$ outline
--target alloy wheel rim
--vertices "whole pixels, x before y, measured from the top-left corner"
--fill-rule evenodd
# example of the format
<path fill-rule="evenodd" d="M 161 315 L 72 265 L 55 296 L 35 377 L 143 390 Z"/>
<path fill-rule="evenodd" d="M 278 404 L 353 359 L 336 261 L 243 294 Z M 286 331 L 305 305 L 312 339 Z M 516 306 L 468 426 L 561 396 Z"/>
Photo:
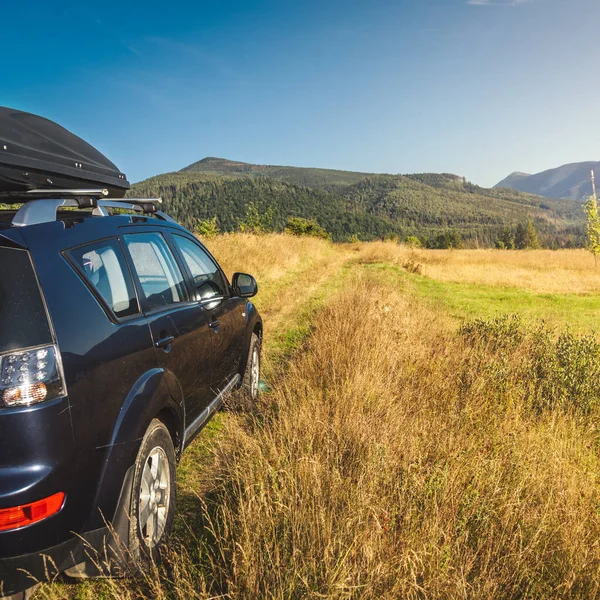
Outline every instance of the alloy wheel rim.
<path fill-rule="evenodd" d="M 251 380 L 251 393 L 253 399 L 257 396 L 260 378 L 260 356 L 256 347 L 255 347 L 253 351 L 252 359 Z"/>
<path fill-rule="evenodd" d="M 157 446 L 149 454 L 142 473 L 138 510 L 138 519 L 141 536 L 147 546 L 152 549 L 159 543 L 165 530 L 168 515 L 170 496 L 170 469 L 167 456 L 163 448 Z"/>

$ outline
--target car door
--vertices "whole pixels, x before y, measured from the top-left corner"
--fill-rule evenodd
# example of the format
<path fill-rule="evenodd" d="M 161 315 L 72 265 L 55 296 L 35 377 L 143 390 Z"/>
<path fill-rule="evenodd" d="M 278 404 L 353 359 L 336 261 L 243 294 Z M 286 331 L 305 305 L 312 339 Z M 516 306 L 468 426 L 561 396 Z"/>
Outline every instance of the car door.
<path fill-rule="evenodd" d="M 243 349 L 243 338 L 245 326 L 245 300 L 232 295 L 230 285 L 217 263 L 204 247 L 194 237 L 172 233 L 172 239 L 186 267 L 195 291 L 196 297 L 209 315 L 213 345 L 212 378 L 213 393 L 217 393 L 223 389 L 239 371 Z"/>
<path fill-rule="evenodd" d="M 142 306 L 149 324 L 158 365 L 172 375 L 168 379 L 172 394 L 177 400 L 184 399 L 187 425 L 191 423 L 209 403 L 212 398 L 211 388 L 212 342 L 209 326 L 210 316 L 198 302 L 191 298 L 182 270 L 171 250 L 164 235 L 160 231 L 147 230 L 123 234 L 123 240 L 131 261 Z"/>

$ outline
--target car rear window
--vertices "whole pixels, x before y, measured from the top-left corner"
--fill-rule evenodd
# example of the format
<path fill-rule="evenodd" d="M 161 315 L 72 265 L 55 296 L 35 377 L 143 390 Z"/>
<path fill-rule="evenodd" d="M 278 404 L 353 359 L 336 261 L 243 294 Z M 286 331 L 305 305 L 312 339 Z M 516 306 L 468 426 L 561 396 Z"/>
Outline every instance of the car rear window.
<path fill-rule="evenodd" d="M 116 239 L 108 239 L 103 241 L 76 248 L 68 252 L 68 256 L 79 272 L 104 302 L 116 317 L 121 318 L 133 315 L 139 312 L 138 303 L 130 273 L 121 247 Z"/>
<path fill-rule="evenodd" d="M 3 352 L 52 343 L 52 336 L 47 315 L 31 260 L 28 252 L 20 249 L 0 247 L 0 352 Z"/>

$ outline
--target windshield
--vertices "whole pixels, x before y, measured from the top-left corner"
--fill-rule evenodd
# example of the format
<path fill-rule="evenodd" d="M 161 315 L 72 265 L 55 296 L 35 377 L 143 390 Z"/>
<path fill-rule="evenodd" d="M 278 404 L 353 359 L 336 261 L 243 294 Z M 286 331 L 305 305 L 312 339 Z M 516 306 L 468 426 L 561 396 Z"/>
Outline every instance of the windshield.
<path fill-rule="evenodd" d="M 11 248 L 0 247 L 0 352 L 30 347 L 45 344 L 52 343 L 52 337 L 45 309 L 28 251 Z"/>

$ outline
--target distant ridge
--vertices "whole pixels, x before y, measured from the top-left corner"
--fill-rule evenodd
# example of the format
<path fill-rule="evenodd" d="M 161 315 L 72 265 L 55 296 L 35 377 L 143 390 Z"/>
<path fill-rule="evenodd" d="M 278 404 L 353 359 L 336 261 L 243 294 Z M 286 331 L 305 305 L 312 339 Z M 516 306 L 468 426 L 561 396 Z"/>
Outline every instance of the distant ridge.
<path fill-rule="evenodd" d="M 500 188 L 504 188 L 517 189 L 516 186 L 526 178 L 530 177 L 530 174 L 519 172 L 514 172 L 497 184 L 495 187 Z"/>
<path fill-rule="evenodd" d="M 600 162 L 588 161 L 568 164 L 532 175 L 516 172 L 510 175 L 495 186 L 497 188 L 507 188 L 551 198 L 558 198 L 574 200 L 582 200 L 590 196 L 592 192 L 590 173 L 593 168 L 600 177 Z"/>
<path fill-rule="evenodd" d="M 329 169 L 254 164 L 214 157 L 208 157 L 182 168 L 180 172 L 197 172 L 236 176 L 264 176 L 294 184 L 315 187 L 345 185 L 350 185 L 357 182 L 366 177 L 375 174 L 358 172 Z"/>
<path fill-rule="evenodd" d="M 514 227 L 532 218 L 544 244 L 552 248 L 583 244 L 584 213 L 581 203 L 545 198 L 509 189 L 486 189 L 471 183 L 463 177 L 447 173 L 430 173 L 395 175 L 313 168 L 253 164 L 223 158 L 207 157 L 175 172 L 161 174 L 135 184 L 130 191 L 131 196 L 161 196 L 164 201 L 164 210 L 192 230 L 200 220 L 214 219 L 221 230 L 227 232 L 239 229 L 251 210 L 269 216 L 269 229 L 283 231 L 290 217 L 313 219 L 337 241 L 418 237 L 424 245 L 437 244 L 435 240 L 453 230 L 474 246 L 493 246 L 504 227 Z"/>

